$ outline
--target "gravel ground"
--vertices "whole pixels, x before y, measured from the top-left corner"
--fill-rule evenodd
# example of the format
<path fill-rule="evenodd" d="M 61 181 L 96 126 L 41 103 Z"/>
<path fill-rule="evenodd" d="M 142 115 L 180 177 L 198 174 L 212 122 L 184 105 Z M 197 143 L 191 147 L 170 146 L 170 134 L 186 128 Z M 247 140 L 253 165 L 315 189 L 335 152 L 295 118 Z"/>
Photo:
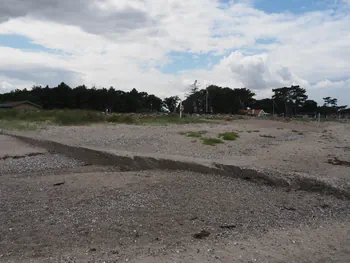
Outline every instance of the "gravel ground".
<path fill-rule="evenodd" d="M 46 171 L 55 169 L 74 168 L 79 167 L 84 165 L 84 163 L 80 161 L 58 154 L 44 154 L 46 155 L 29 156 L 25 156 L 27 157 L 12 159 L 14 158 L 9 158 L 5 160 L 0 160 L 0 176 L 6 174 L 18 174 L 34 172 Z"/>
<path fill-rule="evenodd" d="M 41 174 L 16 177 L 11 175 L 5 175 L 0 178 L 0 262 L 122 262 L 134 260 L 140 262 L 203 262 L 203 260 L 217 262 L 291 262 L 296 258 L 303 256 L 303 261 L 295 262 L 322 262 L 316 260 L 331 257 L 342 259 L 344 263 L 350 260 L 349 225 L 350 201 L 312 193 L 291 191 L 259 185 L 226 177 L 185 172 L 146 171 L 142 172 L 102 172 L 71 174 Z M 309 247 L 316 249 L 318 243 L 319 248 L 312 253 L 299 254 Z M 295 237 L 304 230 L 315 235 Z M 200 233 L 204 239 L 198 239 L 193 236 Z M 240 245 L 235 249 L 228 249 L 236 243 Z M 280 247 L 278 251 L 274 242 L 278 242 Z M 238 248 L 246 251 L 236 254 Z M 291 249 L 295 254 L 284 253 Z M 317 243 L 309 244 L 310 240 Z M 302 246 L 306 249 L 297 249 Z M 339 236 L 333 236 L 339 232 Z"/>
<path fill-rule="evenodd" d="M 39 132 L 24 134 L 30 136 L 62 142 L 67 144 L 114 150 L 127 151 L 138 153 L 157 153 L 163 155 L 175 155 L 214 160 L 222 160 L 251 167 L 276 169 L 283 172 L 306 173 L 329 178 L 338 178 L 349 181 L 350 168 L 346 166 L 336 166 L 326 162 L 333 157 L 341 160 L 350 161 L 350 125 L 341 123 L 299 123 L 293 122 L 289 123 L 265 120 L 249 119 L 251 120 L 239 120 L 224 124 L 175 125 L 161 126 L 113 125 L 101 125 L 70 127 L 50 127 Z M 199 138 L 190 138 L 180 134 L 187 131 L 207 131 L 205 136 L 216 137 L 222 132 L 235 131 L 239 133 L 240 138 L 235 141 L 227 141 L 223 144 L 212 146 L 203 145 Z"/>

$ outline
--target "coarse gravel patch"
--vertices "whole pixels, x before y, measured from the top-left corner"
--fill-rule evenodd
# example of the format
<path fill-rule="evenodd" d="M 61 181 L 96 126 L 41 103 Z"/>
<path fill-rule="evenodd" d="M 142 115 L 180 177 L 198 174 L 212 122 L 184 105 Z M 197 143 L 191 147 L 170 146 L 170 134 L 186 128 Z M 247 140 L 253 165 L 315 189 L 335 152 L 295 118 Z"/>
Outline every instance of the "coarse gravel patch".
<path fill-rule="evenodd" d="M 304 173 L 326 178 L 332 178 L 349 179 L 350 167 L 334 166 L 326 161 L 330 158 L 338 158 L 339 160 L 350 161 L 350 155 L 346 149 L 350 147 L 350 125 L 335 123 L 306 123 L 294 122 L 286 123 L 268 120 L 248 119 L 250 120 L 238 120 L 224 124 L 198 124 L 161 126 L 137 125 L 97 125 L 73 127 L 49 127 L 36 133 L 30 132 L 20 133 L 26 136 L 55 141 L 70 145 L 88 147 L 96 149 L 131 152 L 131 153 L 187 156 L 192 158 L 205 159 L 216 161 L 224 160 L 233 164 L 240 164 L 254 168 L 261 169 L 269 168 L 287 173 Z M 238 133 L 238 139 L 213 146 L 205 145 L 201 141 L 181 135 L 189 131 L 195 132 L 206 131 L 206 137 L 216 138 L 220 133 L 233 132 Z"/>
<path fill-rule="evenodd" d="M 0 175 L 9 174 L 18 174 L 36 172 L 54 170 L 52 169 L 74 168 L 85 165 L 82 161 L 70 158 L 60 154 L 46 154 L 42 155 L 30 156 L 25 156 L 22 158 L 8 158 L 4 160 L 0 160 Z"/>
<path fill-rule="evenodd" d="M 0 190 L 0 222 L 3 222 L 0 232 L 0 250 L 1 260 L 35 260 L 32 262 L 46 262 L 50 257 L 52 262 L 60 261 L 63 256 L 71 260 L 62 262 L 85 262 L 122 261 L 147 255 L 158 255 L 184 249 L 198 242 L 218 243 L 227 240 L 242 240 L 250 236 L 259 237 L 273 230 L 282 230 L 306 227 L 317 228 L 320 224 L 325 225 L 332 223 L 349 222 L 350 201 L 303 191 L 287 191 L 280 188 L 259 185 L 249 182 L 216 175 L 207 175 L 183 171 L 176 172 L 156 171 L 142 171 L 140 172 L 103 172 L 71 174 L 47 174 L 34 177 L 15 177 L 8 175 L 1 177 Z M 203 239 L 196 239 L 197 233 L 210 233 Z"/>

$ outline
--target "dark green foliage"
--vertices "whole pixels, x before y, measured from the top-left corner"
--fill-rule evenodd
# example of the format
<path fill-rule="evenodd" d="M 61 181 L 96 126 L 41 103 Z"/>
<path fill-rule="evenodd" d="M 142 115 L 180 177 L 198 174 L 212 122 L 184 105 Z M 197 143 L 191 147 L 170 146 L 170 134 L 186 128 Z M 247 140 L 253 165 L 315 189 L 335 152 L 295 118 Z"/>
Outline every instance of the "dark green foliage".
<path fill-rule="evenodd" d="M 256 95 L 248 89 L 245 88 L 241 89 L 236 89 L 224 88 L 213 85 L 205 89 L 199 90 L 192 90 L 191 92 L 183 103 L 185 110 L 185 112 L 194 113 L 194 104 L 196 107 L 197 113 L 205 113 L 206 109 L 206 102 L 207 90 L 208 92 L 208 108 L 212 109 L 213 113 L 224 113 L 228 114 L 233 113 L 237 113 L 241 109 L 253 105 L 254 101 L 253 97 Z"/>
<path fill-rule="evenodd" d="M 316 113 L 318 110 L 318 106 L 317 102 L 316 102 L 312 100 L 306 100 L 303 106 L 302 106 L 300 111 L 304 113 Z"/>
<path fill-rule="evenodd" d="M 40 105 L 45 109 L 79 109 L 103 111 L 107 108 L 114 112 L 124 113 L 129 112 L 160 112 L 163 104 L 162 99 L 144 92 L 139 92 L 135 89 L 127 92 L 116 90 L 112 87 L 108 89 L 98 89 L 94 88 L 90 89 L 83 85 L 73 89 L 64 83 L 62 83 L 53 89 L 48 87 L 43 88 L 39 86 L 33 87 L 31 91 L 25 90 L 17 90 L 4 94 L 0 94 L 0 102 L 19 101 L 27 100 Z"/>
<path fill-rule="evenodd" d="M 324 97 L 324 105 L 318 107 L 316 102 L 312 100 L 307 100 L 306 90 L 298 86 L 284 87 L 273 90 L 274 95 L 270 98 L 259 100 L 254 99 L 255 94 L 250 90 L 246 88 L 234 89 L 212 85 L 205 89 L 199 90 L 197 83 L 191 86 L 191 90 L 183 104 L 186 113 L 204 113 L 208 110 L 210 113 L 231 114 L 236 114 L 239 110 L 248 108 L 255 109 L 261 109 L 270 114 L 274 113 L 288 117 L 294 117 L 297 115 L 303 115 L 316 116 L 318 112 L 323 116 L 327 116 L 348 113 L 347 106 L 338 106 L 337 99 L 329 97 Z M 179 96 L 168 97 L 162 100 L 156 96 L 144 92 L 140 92 L 134 89 L 129 92 L 125 92 L 120 90 L 116 90 L 112 87 L 99 89 L 93 88 L 89 89 L 83 85 L 73 89 L 64 83 L 62 83 L 54 88 L 35 86 L 30 90 L 17 90 L 4 94 L 0 94 L 0 103 L 20 101 L 29 101 L 41 105 L 45 110 L 52 109 L 66 109 L 98 111 L 103 112 L 107 109 L 113 113 L 141 113 L 160 112 L 165 107 L 172 113 L 179 109 Z M 157 119 L 158 122 L 175 123 L 193 123 L 193 120 L 185 118 L 181 119 L 176 118 L 172 119 Z M 18 119 L 31 118 L 29 115 L 23 116 L 19 113 L 12 112 Z M 47 119 L 44 113 L 35 117 L 41 119 Z M 73 117 L 69 116 L 66 120 L 61 119 L 61 122 L 70 122 Z M 91 116 L 83 116 L 83 119 L 96 119 Z M 114 122 L 124 121 L 122 120 L 110 120 Z M 152 118 L 149 122 L 155 122 Z M 231 116 L 227 118 L 231 121 Z"/>
<path fill-rule="evenodd" d="M 168 97 L 163 100 L 163 104 L 166 109 L 171 113 L 174 113 L 176 109 L 177 105 L 180 100 L 181 99 L 177 96 L 171 96 L 173 97 Z"/>
<path fill-rule="evenodd" d="M 277 112 L 281 113 L 283 112 L 286 116 L 290 116 L 294 114 L 299 114 L 300 110 L 304 105 L 308 97 L 306 94 L 306 90 L 302 88 L 299 87 L 301 86 L 293 86 L 289 87 L 285 87 L 276 89 L 273 89 L 274 94 L 272 98 L 274 102 L 277 109 L 276 113 Z"/>

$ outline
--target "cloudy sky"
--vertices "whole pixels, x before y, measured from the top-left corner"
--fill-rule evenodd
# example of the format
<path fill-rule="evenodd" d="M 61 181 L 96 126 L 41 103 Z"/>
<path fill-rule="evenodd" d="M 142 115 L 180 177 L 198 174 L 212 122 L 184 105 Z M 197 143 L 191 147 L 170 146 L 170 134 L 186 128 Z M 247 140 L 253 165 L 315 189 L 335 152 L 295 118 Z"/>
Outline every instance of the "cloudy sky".
<path fill-rule="evenodd" d="M 33 84 L 55 86 L 63 81 L 72 86 L 83 85 L 101 87 L 113 87 L 127 91 L 134 88 L 164 97 L 183 93 L 189 90 L 188 85 L 198 78 L 203 88 L 212 83 L 233 88 L 246 87 L 256 91 L 259 98 L 271 95 L 271 89 L 288 85 L 297 84 L 307 89 L 311 98 L 320 102 L 324 96 L 336 96 L 341 104 L 350 104 L 350 0 L 188 0 L 184 1 L 176 0 L 0 0 L 0 94 L 16 88 L 30 88 Z"/>

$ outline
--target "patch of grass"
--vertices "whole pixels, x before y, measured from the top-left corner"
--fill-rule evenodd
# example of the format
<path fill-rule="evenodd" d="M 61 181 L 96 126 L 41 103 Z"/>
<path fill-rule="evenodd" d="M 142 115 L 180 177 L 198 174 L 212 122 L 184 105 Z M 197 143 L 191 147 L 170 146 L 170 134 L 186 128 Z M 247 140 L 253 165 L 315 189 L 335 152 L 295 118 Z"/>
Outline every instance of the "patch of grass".
<path fill-rule="evenodd" d="M 144 124 L 166 125 L 171 124 L 175 124 L 179 125 L 190 124 L 211 123 L 215 122 L 214 120 L 204 119 L 193 117 L 187 117 L 179 118 L 179 116 L 170 115 L 168 116 L 163 116 L 147 117 L 143 117 L 139 119 L 139 123 Z"/>
<path fill-rule="evenodd" d="M 136 118 L 130 115 L 112 115 L 107 118 L 107 121 L 111 123 L 120 123 L 129 124 L 133 124 L 137 122 Z"/>
<path fill-rule="evenodd" d="M 205 131 L 187 131 L 189 132 L 185 132 L 184 135 L 188 137 L 194 137 L 198 138 L 203 137 L 201 136 L 207 132 Z"/>
<path fill-rule="evenodd" d="M 304 133 L 302 132 L 298 132 L 298 135 L 304 135 Z"/>
<path fill-rule="evenodd" d="M 20 110 L 0 110 L 0 120 L 20 121 L 33 122 L 49 122 L 54 124 L 63 125 L 82 125 L 92 123 L 105 122 L 105 115 L 101 113 L 96 111 L 78 110 L 32 110 L 28 111 Z"/>
<path fill-rule="evenodd" d="M 260 135 L 260 137 L 271 138 L 277 138 L 275 136 L 267 135 Z"/>
<path fill-rule="evenodd" d="M 220 133 L 218 136 L 218 137 L 223 139 L 224 140 L 233 141 L 237 139 L 238 137 L 239 139 L 239 135 L 237 133 L 233 132 L 226 132 L 224 133 Z"/>
<path fill-rule="evenodd" d="M 17 120 L 12 121 L 10 120 L 0 120 L 0 129 L 9 130 L 29 131 L 34 131 L 39 129 L 40 127 L 40 125 L 34 122 L 17 121 Z"/>
<path fill-rule="evenodd" d="M 105 117 L 102 113 L 91 111 L 81 111 L 77 110 L 75 111 L 57 111 L 54 117 L 54 123 L 58 124 L 59 125 L 67 125 L 65 126 L 74 125 L 83 125 L 92 123 L 96 123 L 105 121 Z"/>
<path fill-rule="evenodd" d="M 292 132 L 298 133 L 300 131 L 296 130 L 292 130 Z"/>
<path fill-rule="evenodd" d="M 224 142 L 224 141 L 218 138 L 203 137 L 202 140 L 203 144 L 213 146 L 217 144 L 225 143 Z"/>
<path fill-rule="evenodd" d="M 216 120 L 212 120 L 194 117 L 185 117 L 181 118 L 177 115 L 141 116 L 136 116 L 129 114 L 113 114 L 107 117 L 103 112 L 84 110 L 33 110 L 29 111 L 17 110 L 10 110 L 0 109 L 0 120 L 22 121 L 31 122 L 48 122 L 52 124 L 63 125 L 83 125 L 97 123 L 104 123 L 108 122 L 113 123 L 140 124 L 153 124 L 157 125 L 178 124 L 214 123 L 219 122 Z"/>

